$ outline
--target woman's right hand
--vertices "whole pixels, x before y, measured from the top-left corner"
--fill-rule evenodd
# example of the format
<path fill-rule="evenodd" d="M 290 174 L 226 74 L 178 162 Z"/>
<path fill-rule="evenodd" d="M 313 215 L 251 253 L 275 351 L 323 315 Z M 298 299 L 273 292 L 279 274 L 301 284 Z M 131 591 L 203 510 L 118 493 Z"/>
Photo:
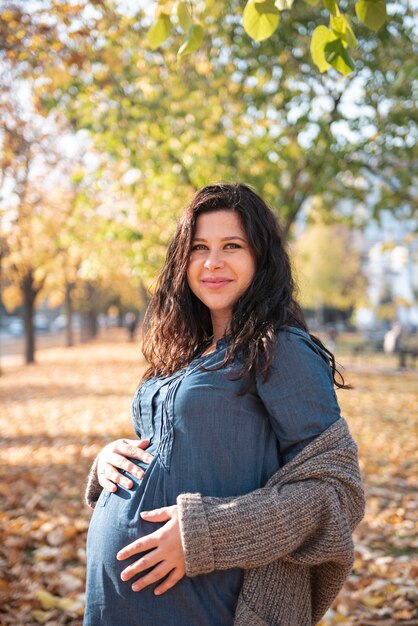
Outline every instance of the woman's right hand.
<path fill-rule="evenodd" d="M 148 464 L 152 462 L 153 456 L 144 450 L 150 445 L 150 440 L 137 440 L 119 439 L 105 446 L 99 454 L 97 464 L 97 471 L 98 481 L 101 486 L 108 491 L 113 492 L 117 491 L 117 484 L 129 489 L 133 487 L 133 481 L 118 471 L 121 469 L 131 474 L 137 478 L 142 479 L 144 475 L 144 470 L 129 460 L 136 459 Z"/>

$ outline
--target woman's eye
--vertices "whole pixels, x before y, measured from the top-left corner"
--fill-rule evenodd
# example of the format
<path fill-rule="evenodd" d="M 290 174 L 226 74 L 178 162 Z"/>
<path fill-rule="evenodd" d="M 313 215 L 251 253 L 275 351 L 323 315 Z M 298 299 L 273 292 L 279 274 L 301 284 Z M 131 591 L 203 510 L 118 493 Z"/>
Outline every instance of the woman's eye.
<path fill-rule="evenodd" d="M 196 244 L 192 246 L 191 251 L 203 251 L 208 250 L 208 249 L 207 245 L 203 244 Z M 225 244 L 224 249 L 241 249 L 239 248 L 243 247 L 236 243 L 232 242 Z"/>
<path fill-rule="evenodd" d="M 238 249 L 242 247 L 239 244 L 235 243 L 229 243 L 227 244 L 226 244 L 225 248 L 227 248 Z"/>

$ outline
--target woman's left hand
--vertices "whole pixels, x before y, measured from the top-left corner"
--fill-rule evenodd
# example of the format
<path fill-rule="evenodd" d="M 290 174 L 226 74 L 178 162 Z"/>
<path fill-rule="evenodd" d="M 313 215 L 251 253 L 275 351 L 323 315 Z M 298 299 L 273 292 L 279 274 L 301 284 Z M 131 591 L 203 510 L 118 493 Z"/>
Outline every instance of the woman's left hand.
<path fill-rule="evenodd" d="M 138 574 L 152 567 L 152 570 L 137 580 L 132 585 L 132 591 L 139 591 L 151 584 L 165 578 L 163 582 L 155 588 L 154 593 L 159 596 L 175 585 L 185 574 L 185 563 L 177 512 L 177 506 L 173 505 L 147 512 L 142 512 L 141 516 L 144 520 L 152 522 L 161 522 L 168 521 L 165 525 L 153 533 L 136 540 L 119 551 L 117 555 L 117 560 L 123 560 L 137 554 L 152 550 L 130 565 L 121 573 L 122 580 L 127 581 Z"/>

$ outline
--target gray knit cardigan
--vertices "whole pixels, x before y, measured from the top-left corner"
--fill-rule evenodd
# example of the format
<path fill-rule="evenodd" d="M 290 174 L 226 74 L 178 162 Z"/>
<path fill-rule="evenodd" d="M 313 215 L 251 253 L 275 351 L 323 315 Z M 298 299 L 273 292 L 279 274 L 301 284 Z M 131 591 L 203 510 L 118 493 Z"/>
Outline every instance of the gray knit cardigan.
<path fill-rule="evenodd" d="M 235 615 L 234 626 L 312 626 L 320 620 L 340 590 L 352 568 L 353 558 L 352 532 L 363 516 L 365 502 L 358 462 L 357 447 L 350 434 L 346 421 L 341 417 L 268 480 L 264 487 L 243 496 L 225 498 L 203 497 L 199 494 L 184 493 L 177 497 L 181 533 L 188 576 L 195 576 L 217 570 L 238 567 L 244 569 L 244 578 Z M 93 507 L 101 489 L 97 481 L 95 462 L 89 476 L 85 501 Z"/>

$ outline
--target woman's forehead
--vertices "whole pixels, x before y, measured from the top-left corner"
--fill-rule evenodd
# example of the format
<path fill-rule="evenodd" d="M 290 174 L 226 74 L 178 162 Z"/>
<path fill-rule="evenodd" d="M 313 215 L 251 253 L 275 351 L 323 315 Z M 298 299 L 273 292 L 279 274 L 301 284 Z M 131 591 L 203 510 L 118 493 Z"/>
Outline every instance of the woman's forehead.
<path fill-rule="evenodd" d="M 210 236 L 218 237 L 220 238 L 237 235 L 242 237 L 246 237 L 245 231 L 242 224 L 239 214 L 235 211 L 221 209 L 216 211 L 201 214 L 197 217 L 195 233 L 195 238 Z"/>

